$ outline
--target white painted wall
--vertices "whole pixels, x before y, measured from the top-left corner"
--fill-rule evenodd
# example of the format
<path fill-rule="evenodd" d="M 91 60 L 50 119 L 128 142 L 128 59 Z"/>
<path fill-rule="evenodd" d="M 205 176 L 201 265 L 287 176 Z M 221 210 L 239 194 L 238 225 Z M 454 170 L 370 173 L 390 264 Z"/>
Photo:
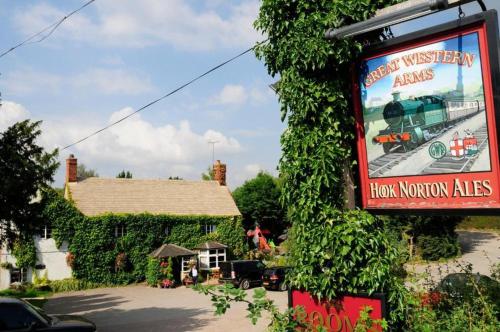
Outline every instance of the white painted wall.
<path fill-rule="evenodd" d="M 72 277 L 72 271 L 66 262 L 66 257 L 68 249 L 68 245 L 65 241 L 60 248 L 57 248 L 54 239 L 51 238 L 47 239 L 43 239 L 36 235 L 35 240 L 35 245 L 37 253 L 37 264 L 42 264 L 46 266 L 46 269 L 42 270 L 36 270 L 37 275 L 42 278 L 46 271 L 49 280 L 58 280 Z M 0 290 L 8 288 L 10 284 L 10 271 L 0 268 Z M 3 247 L 0 251 L 0 263 L 5 262 L 10 262 L 15 266 L 16 259 Z M 31 269 L 29 269 L 27 275 L 28 280 L 33 280 L 33 275 Z"/>
<path fill-rule="evenodd" d="M 51 238 L 47 239 L 44 239 L 37 236 L 35 239 L 35 245 L 37 253 L 37 264 L 44 264 L 47 268 L 44 270 L 37 270 L 38 277 L 42 277 L 47 270 L 48 280 L 60 280 L 66 278 L 70 278 L 72 275 L 72 271 L 66 262 L 66 257 L 68 250 L 68 246 L 67 242 L 63 242 L 62 246 L 58 249 L 55 243 L 55 240 Z"/>

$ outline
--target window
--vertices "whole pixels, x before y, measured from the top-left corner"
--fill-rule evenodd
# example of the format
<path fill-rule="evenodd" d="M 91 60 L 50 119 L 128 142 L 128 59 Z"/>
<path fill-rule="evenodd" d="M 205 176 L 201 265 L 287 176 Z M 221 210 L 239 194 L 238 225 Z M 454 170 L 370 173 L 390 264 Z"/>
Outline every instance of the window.
<path fill-rule="evenodd" d="M 216 231 L 216 225 L 210 224 L 205 224 L 205 233 L 207 234 L 212 233 Z"/>
<path fill-rule="evenodd" d="M 193 258 L 194 257 L 189 257 L 185 256 L 187 257 L 182 257 L 182 272 L 185 273 L 189 272 L 190 268 L 191 268 L 191 264 L 190 263 Z"/>
<path fill-rule="evenodd" d="M 124 237 L 126 234 L 126 226 L 124 225 L 119 225 L 115 226 L 115 237 L 118 238 Z"/>
<path fill-rule="evenodd" d="M 204 250 L 200 251 L 200 256 L 199 254 L 200 262 L 200 268 L 205 269 L 218 268 L 220 263 L 225 261 L 226 260 L 226 256 L 225 249 L 213 249 L 209 250 Z"/>
<path fill-rule="evenodd" d="M 10 272 L 10 283 L 14 283 L 17 282 L 21 283 L 27 281 L 27 269 L 23 268 L 12 268 Z"/>
<path fill-rule="evenodd" d="M 209 259 L 209 268 L 214 268 L 218 267 L 217 260 L 217 256 L 210 256 Z"/>
<path fill-rule="evenodd" d="M 18 304 L 2 303 L 0 306 L 0 330 L 28 330 L 33 323 L 40 323 L 38 319 L 29 311 L 25 307 Z"/>
<path fill-rule="evenodd" d="M 52 233 L 52 229 L 51 226 L 46 224 L 47 225 L 45 225 L 39 229 L 39 236 L 43 239 L 47 239 L 51 238 Z"/>

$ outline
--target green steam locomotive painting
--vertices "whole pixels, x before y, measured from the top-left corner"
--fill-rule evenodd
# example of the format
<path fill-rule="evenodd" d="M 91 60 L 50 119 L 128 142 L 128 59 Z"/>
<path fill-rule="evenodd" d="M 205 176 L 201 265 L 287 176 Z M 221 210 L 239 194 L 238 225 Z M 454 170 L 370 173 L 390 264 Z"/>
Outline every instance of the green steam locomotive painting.
<path fill-rule="evenodd" d="M 470 33 L 393 53 L 367 59 L 362 62 L 359 80 L 368 172 L 369 178 L 482 171 L 491 170 L 489 152 L 481 60 L 477 33 Z"/>
<path fill-rule="evenodd" d="M 382 145 L 384 153 L 389 153 L 401 146 L 406 151 L 412 150 L 435 137 L 455 123 L 465 119 L 483 110 L 484 110 L 484 100 L 479 100 L 453 99 L 447 100 L 438 95 L 425 95 L 411 99 L 401 100 L 399 92 L 394 92 L 393 95 L 394 100 L 386 104 L 383 110 L 383 117 L 388 126 L 372 139 L 373 143 Z"/>

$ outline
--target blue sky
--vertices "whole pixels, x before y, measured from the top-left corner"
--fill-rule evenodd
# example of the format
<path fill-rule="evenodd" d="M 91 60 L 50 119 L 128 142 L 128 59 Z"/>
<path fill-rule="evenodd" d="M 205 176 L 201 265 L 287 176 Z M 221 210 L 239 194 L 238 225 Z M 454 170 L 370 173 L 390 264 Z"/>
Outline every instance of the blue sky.
<path fill-rule="evenodd" d="M 66 21 L 45 41 L 20 48 L 0 59 L 0 86 L 3 102 L 0 112 L 0 130 L 24 118 L 44 120 L 41 142 L 48 149 L 67 145 L 173 89 L 211 67 L 249 47 L 263 38 L 251 28 L 258 11 L 259 1 L 187 0 L 98 0 Z M 137 178 L 164 178 L 170 176 L 180 176 L 186 179 L 197 180 L 213 159 L 208 140 L 217 140 L 214 157 L 228 164 L 228 184 L 233 189 L 262 169 L 277 175 L 276 167 L 280 156 L 279 138 L 285 126 L 280 120 L 277 98 L 268 86 L 277 80 L 268 75 L 265 66 L 250 53 L 199 81 L 177 94 L 166 99 L 104 133 L 59 154 L 61 162 L 72 152 L 79 160 L 105 177 L 114 177 L 121 169 L 130 170 Z M 5 50 L 82 5 L 86 1 L 68 0 L 25 1 L 0 0 L 0 51 Z M 457 18 L 456 9 L 434 16 L 394 27 L 396 35 L 431 24 Z M 56 186 L 62 186 L 65 172 L 62 166 L 56 175 Z M 466 13 L 471 14 L 479 10 L 476 4 L 463 6 Z M 487 7 L 499 9 L 498 1 L 486 0 Z"/>
<path fill-rule="evenodd" d="M 411 54 L 417 52 L 436 50 L 459 51 L 458 42 L 458 38 L 452 38 L 439 42 L 430 44 L 381 57 L 371 59 L 365 62 L 370 73 L 380 66 L 388 63 L 394 59 L 400 59 L 400 70 L 377 81 L 372 85 L 364 90 L 364 95 L 367 97 L 365 102 L 369 105 L 373 98 L 382 98 L 376 102 L 380 106 L 392 100 L 392 92 L 397 91 L 401 93 L 401 99 L 406 99 L 412 96 L 417 96 L 448 92 L 456 89 L 457 84 L 458 66 L 461 66 L 465 95 L 474 94 L 482 84 L 481 65 L 480 56 L 478 46 L 478 39 L 477 32 L 462 36 L 462 46 L 461 51 L 475 55 L 472 66 L 453 64 L 430 64 L 414 65 L 410 67 L 405 66 L 401 58 L 405 55 Z M 424 70 L 427 69 L 432 69 L 434 73 L 434 79 L 404 86 L 393 87 L 396 77 L 404 73 Z"/>

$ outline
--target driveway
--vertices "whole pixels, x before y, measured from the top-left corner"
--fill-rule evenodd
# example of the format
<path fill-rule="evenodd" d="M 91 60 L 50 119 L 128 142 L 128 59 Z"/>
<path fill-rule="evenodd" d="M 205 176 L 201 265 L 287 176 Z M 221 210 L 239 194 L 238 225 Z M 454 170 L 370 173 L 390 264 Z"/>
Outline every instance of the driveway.
<path fill-rule="evenodd" d="M 79 292 L 72 292 L 53 295 L 43 307 L 48 313 L 59 314 L 77 314 L 82 315 L 95 322 L 99 332 L 110 332 L 127 331 L 131 332 L 182 331 L 215 331 L 219 332 L 242 331 L 264 331 L 270 320 L 262 318 L 254 327 L 246 316 L 246 304 L 234 304 L 225 315 L 216 317 L 209 296 L 205 296 L 185 287 L 181 287 L 174 289 L 161 289 L 138 285 L 124 287 L 95 289 Z M 273 300 L 283 311 L 287 305 L 287 292 L 274 292 L 270 291 L 267 296 Z M 254 291 L 248 290 L 249 300 Z"/>
<path fill-rule="evenodd" d="M 498 234 L 481 231 L 457 231 L 461 248 L 462 256 L 457 259 L 441 263 L 420 264 L 408 266 L 407 269 L 417 274 L 422 274 L 429 271 L 432 278 L 435 282 L 441 280 L 446 274 L 457 272 L 462 272 L 462 267 L 470 263 L 474 273 L 478 273 L 486 275 L 490 275 L 490 268 L 492 264 L 496 264 L 500 262 L 500 237 Z"/>

